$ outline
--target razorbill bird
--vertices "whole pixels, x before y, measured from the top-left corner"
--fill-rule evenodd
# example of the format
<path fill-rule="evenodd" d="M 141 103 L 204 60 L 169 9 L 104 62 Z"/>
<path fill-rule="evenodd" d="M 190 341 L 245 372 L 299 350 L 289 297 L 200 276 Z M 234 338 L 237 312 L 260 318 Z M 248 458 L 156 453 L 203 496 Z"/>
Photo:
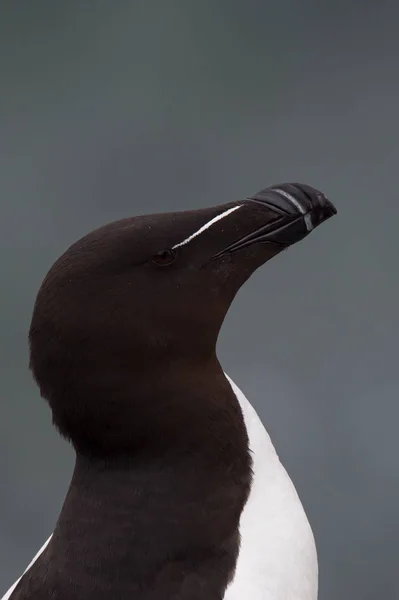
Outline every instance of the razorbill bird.
<path fill-rule="evenodd" d="M 225 374 L 216 356 L 216 342 L 224 317 L 237 291 L 256 269 L 284 249 L 305 237 L 311 230 L 337 212 L 322 193 L 301 183 L 272 186 L 244 200 L 197 210 L 126 218 L 99 228 L 72 245 L 53 265 L 38 292 L 30 329 L 30 366 L 42 394 L 49 404 L 55 426 L 73 446 L 77 456 L 73 476 L 55 530 L 20 578 L 2 600 L 313 600 L 317 597 L 318 564 L 313 534 L 293 484 L 279 460 L 269 436 L 247 398 Z"/>

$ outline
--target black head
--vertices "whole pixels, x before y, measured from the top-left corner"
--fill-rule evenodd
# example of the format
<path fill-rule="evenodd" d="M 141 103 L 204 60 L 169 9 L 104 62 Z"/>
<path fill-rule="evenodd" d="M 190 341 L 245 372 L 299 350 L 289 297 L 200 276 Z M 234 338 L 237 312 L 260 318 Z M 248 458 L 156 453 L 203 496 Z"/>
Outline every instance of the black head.
<path fill-rule="evenodd" d="M 54 422 L 65 436 L 82 445 L 95 429 L 94 423 L 101 415 L 103 426 L 111 430 L 124 416 L 123 403 L 134 404 L 137 389 L 143 398 L 157 397 L 146 389 L 149 385 L 162 387 L 172 380 L 172 373 L 203 371 L 216 361 L 215 349 L 219 331 L 226 313 L 236 293 L 254 270 L 284 249 L 306 236 L 317 225 L 335 214 L 335 209 L 322 193 L 305 185 L 285 184 L 266 189 L 244 200 L 194 211 L 147 215 L 120 220 L 95 230 L 71 246 L 50 269 L 37 296 L 30 331 L 30 365 L 42 393 L 52 407 Z M 137 417 L 136 428 L 141 428 L 141 413 Z M 130 390 L 126 401 L 126 390 L 127 386 Z"/>

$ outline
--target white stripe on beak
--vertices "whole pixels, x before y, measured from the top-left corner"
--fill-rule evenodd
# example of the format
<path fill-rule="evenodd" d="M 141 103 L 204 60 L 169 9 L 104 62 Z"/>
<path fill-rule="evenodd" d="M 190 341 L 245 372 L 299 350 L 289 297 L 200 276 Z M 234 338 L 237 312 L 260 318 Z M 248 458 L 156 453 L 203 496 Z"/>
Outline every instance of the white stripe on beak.
<path fill-rule="evenodd" d="M 304 219 L 306 227 L 309 232 L 313 230 L 312 216 L 310 213 L 306 213 L 305 209 L 301 205 L 292 195 L 288 193 L 284 190 L 276 188 L 272 191 L 274 191 L 283 196 L 293 204 L 298 210 L 301 214 L 305 215 Z"/>

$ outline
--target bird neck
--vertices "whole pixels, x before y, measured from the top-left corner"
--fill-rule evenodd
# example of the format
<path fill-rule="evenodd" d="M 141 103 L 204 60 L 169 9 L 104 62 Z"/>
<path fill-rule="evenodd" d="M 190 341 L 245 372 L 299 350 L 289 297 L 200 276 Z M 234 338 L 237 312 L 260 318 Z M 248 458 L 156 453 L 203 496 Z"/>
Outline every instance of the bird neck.
<path fill-rule="evenodd" d="M 248 496 L 251 483 L 251 462 L 246 431 L 238 402 L 228 381 L 224 378 L 208 392 L 213 400 L 199 394 L 198 386 L 193 396 L 185 395 L 184 402 L 192 405 L 202 402 L 207 421 L 199 423 L 194 419 L 183 425 L 188 428 L 177 449 L 173 446 L 161 453 L 154 439 L 155 453 L 144 452 L 99 458 L 78 452 L 71 482 L 51 541 L 41 560 L 47 561 L 40 599 L 74 600 L 75 596 L 89 600 L 107 600 L 111 597 L 142 600 L 168 600 L 173 598 L 207 600 L 220 600 L 229 581 L 233 576 L 238 553 L 239 536 L 238 529 L 240 516 Z"/>

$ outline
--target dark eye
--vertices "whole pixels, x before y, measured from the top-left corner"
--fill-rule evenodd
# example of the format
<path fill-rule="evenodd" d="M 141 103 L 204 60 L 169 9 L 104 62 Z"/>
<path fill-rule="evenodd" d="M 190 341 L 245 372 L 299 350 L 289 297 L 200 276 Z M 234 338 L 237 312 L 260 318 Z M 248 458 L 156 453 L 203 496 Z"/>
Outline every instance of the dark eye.
<path fill-rule="evenodd" d="M 158 266 L 167 266 L 171 264 L 174 260 L 176 255 L 176 251 L 173 249 L 166 249 L 161 251 L 160 251 L 155 254 L 152 259 L 152 262 L 156 264 Z"/>

